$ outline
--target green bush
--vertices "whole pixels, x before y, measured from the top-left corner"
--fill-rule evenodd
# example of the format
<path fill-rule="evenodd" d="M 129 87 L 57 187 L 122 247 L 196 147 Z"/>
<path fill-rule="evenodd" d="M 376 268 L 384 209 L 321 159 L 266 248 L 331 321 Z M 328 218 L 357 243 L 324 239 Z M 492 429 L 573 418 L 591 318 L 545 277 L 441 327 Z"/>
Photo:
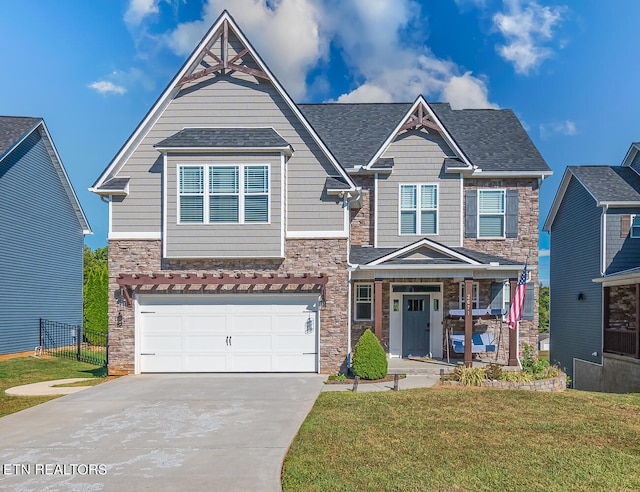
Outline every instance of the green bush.
<path fill-rule="evenodd" d="M 384 378 L 387 375 L 388 367 L 387 359 L 384 350 L 376 336 L 372 333 L 370 329 L 367 329 L 360 338 L 356 344 L 354 350 L 352 364 L 352 370 L 355 376 L 359 376 L 361 379 L 372 380 Z"/>
<path fill-rule="evenodd" d="M 471 386 L 481 386 L 482 382 L 487 380 L 487 370 L 483 367 L 466 367 L 461 365 L 456 367 L 454 371 L 454 380 L 459 381 L 462 385 Z"/>

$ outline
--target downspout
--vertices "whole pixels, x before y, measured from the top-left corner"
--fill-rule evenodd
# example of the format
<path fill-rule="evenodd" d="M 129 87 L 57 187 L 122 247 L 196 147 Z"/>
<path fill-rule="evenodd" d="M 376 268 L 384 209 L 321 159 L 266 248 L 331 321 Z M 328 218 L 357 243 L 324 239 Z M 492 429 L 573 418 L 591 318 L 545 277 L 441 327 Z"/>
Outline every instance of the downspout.
<path fill-rule="evenodd" d="M 349 221 L 347 231 L 347 257 L 348 289 L 348 305 L 347 309 L 348 321 L 347 343 L 348 347 L 347 362 L 347 368 L 351 370 L 352 338 L 351 334 L 352 328 L 352 267 L 356 268 L 359 266 L 350 263 L 350 249 L 351 245 L 350 234 L 350 223 Z M 343 206 L 348 208 L 347 214 L 350 214 L 350 204 L 360 198 L 360 191 L 356 190 L 355 196 L 351 196 L 350 192 L 345 193 L 343 199 Z"/>

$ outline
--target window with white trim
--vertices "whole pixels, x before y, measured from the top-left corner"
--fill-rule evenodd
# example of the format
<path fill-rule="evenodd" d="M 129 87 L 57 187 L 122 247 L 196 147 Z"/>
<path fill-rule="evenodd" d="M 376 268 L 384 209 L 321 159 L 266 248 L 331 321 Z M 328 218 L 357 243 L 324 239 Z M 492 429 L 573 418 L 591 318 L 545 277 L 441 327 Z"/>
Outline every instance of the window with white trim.
<path fill-rule="evenodd" d="M 369 283 L 355 283 L 355 321 L 371 321 L 373 318 L 373 284 Z"/>
<path fill-rule="evenodd" d="M 400 185 L 399 201 L 400 217 L 400 234 L 405 235 L 414 234 L 418 235 L 437 234 L 437 204 L 438 186 L 435 184 L 409 184 L 407 185 Z"/>
<path fill-rule="evenodd" d="M 640 238 L 640 215 L 632 215 L 631 218 L 630 238 Z"/>
<path fill-rule="evenodd" d="M 501 238 L 505 237 L 505 190 L 498 190 L 493 189 L 489 190 L 478 190 L 478 237 L 483 238 Z"/>
<path fill-rule="evenodd" d="M 479 288 L 477 282 L 472 282 L 472 309 L 479 309 Z M 459 309 L 465 309 L 465 281 L 459 283 Z"/>
<path fill-rule="evenodd" d="M 179 223 L 269 223 L 269 165 L 180 165 L 178 169 L 178 193 Z"/>

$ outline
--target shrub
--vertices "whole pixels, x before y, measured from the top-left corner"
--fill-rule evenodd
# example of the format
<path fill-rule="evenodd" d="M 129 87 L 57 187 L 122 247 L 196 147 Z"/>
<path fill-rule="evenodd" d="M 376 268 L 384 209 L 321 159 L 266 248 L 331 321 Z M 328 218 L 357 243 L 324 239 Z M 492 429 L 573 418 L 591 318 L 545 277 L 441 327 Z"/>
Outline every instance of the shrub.
<path fill-rule="evenodd" d="M 454 372 L 454 379 L 458 381 L 462 384 L 468 386 L 480 386 L 483 381 L 487 380 L 487 372 L 485 368 L 481 367 L 473 367 L 457 366 Z"/>
<path fill-rule="evenodd" d="M 363 379 L 371 380 L 384 378 L 387 374 L 388 364 L 384 350 L 376 336 L 372 333 L 370 329 L 367 329 L 360 338 L 356 344 L 354 349 L 352 365 L 352 370 L 355 376 L 358 376 Z"/>
<path fill-rule="evenodd" d="M 500 380 L 503 372 L 502 367 L 500 364 L 493 363 L 489 363 L 486 367 L 486 371 L 488 379 L 493 380 Z"/>

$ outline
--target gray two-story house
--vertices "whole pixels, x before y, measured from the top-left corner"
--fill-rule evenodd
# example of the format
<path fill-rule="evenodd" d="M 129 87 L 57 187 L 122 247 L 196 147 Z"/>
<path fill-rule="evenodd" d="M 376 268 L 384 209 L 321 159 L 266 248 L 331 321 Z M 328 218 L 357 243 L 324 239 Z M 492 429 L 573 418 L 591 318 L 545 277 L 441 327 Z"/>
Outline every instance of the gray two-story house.
<path fill-rule="evenodd" d="M 40 319 L 77 325 L 83 322 L 83 249 L 84 235 L 91 233 L 90 228 L 43 118 L 0 116 L 0 194 L 2 201 L 0 208 L 0 274 L 6 286 L 0 292 L 0 354 L 33 351 L 40 343 Z"/>
<path fill-rule="evenodd" d="M 551 172 L 513 113 L 508 110 L 454 110 L 447 104 L 430 104 L 421 96 L 406 104 L 295 104 L 227 12 L 223 12 L 91 189 L 109 200 L 110 336 L 110 372 L 268 372 L 272 371 L 345 372 L 353 346 L 366 328 L 373 329 L 390 357 L 442 357 L 451 346 L 449 334 L 464 334 L 464 361 L 471 364 L 473 334 L 485 334 L 484 344 L 473 351 L 516 365 L 519 341 L 535 346 L 537 325 L 538 190 Z M 517 333 L 504 324 L 504 311 L 527 260 L 529 285 L 525 314 Z"/>
<path fill-rule="evenodd" d="M 550 265 L 550 327 L 551 337 L 550 354 L 552 361 L 565 368 L 577 389 L 624 392 L 640 390 L 640 340 L 638 322 L 640 311 L 640 145 L 634 142 L 620 166 L 569 166 L 566 170 L 544 227 L 551 234 Z"/>

